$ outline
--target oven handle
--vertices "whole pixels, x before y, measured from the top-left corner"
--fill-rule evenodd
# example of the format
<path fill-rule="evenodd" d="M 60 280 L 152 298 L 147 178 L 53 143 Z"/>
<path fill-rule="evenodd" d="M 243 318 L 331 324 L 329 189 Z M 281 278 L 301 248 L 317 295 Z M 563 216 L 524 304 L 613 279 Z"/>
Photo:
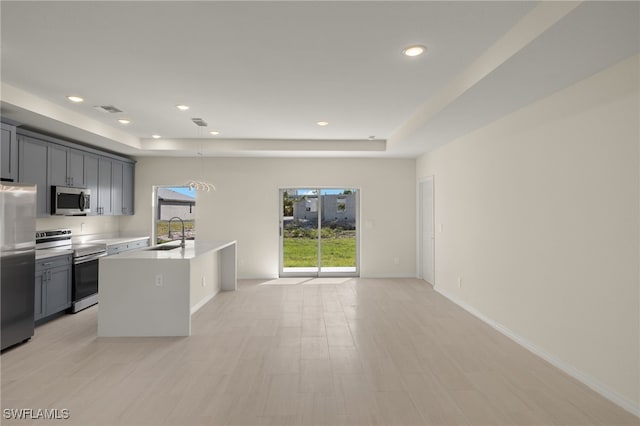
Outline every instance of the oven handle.
<path fill-rule="evenodd" d="M 90 255 L 83 257 L 77 258 L 73 260 L 74 265 L 82 264 L 88 262 L 99 259 L 99 258 L 104 257 L 108 255 L 108 253 L 104 252 L 105 253 L 93 254 L 95 255 Z"/>

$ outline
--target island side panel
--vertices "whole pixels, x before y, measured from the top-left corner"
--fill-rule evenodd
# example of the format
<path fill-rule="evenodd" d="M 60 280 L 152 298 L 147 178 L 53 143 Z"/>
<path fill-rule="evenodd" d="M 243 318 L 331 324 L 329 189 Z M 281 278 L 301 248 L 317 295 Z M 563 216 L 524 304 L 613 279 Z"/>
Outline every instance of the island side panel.
<path fill-rule="evenodd" d="M 190 285 L 191 292 L 190 297 L 190 303 L 191 313 L 194 313 L 214 297 L 221 290 L 220 263 L 220 251 L 210 251 L 191 260 L 190 271 L 191 280 Z"/>
<path fill-rule="evenodd" d="M 222 290 L 227 291 L 235 291 L 237 288 L 237 271 L 236 248 L 236 244 L 235 242 L 222 249 L 219 252 L 221 256 L 221 272 Z"/>
<path fill-rule="evenodd" d="M 144 259 L 113 256 L 100 259 L 99 279 L 98 336 L 188 336 L 190 332 L 189 292 L 190 272 L 189 261 L 181 259 Z"/>

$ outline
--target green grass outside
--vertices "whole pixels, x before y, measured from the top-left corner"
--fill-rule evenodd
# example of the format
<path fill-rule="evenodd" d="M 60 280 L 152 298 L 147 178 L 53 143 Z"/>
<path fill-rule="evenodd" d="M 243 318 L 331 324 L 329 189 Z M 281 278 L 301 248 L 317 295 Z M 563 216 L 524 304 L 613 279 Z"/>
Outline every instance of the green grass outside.
<path fill-rule="evenodd" d="M 356 241 L 355 236 L 351 238 L 322 238 L 322 267 L 355 267 L 356 261 Z M 284 267 L 313 267 L 317 266 L 317 239 L 309 238 L 285 238 L 283 241 Z"/>

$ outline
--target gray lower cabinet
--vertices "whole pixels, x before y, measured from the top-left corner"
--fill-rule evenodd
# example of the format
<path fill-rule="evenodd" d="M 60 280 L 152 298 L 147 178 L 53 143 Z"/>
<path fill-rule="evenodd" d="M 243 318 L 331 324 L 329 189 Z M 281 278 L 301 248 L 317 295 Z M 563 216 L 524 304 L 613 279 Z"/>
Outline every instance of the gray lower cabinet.
<path fill-rule="evenodd" d="M 132 250 L 140 249 L 149 246 L 149 240 L 147 237 L 146 239 L 128 242 L 126 243 L 112 244 L 107 246 L 107 251 L 108 255 L 112 255 Z"/>
<path fill-rule="evenodd" d="M 18 138 L 19 159 L 18 174 L 18 181 L 27 184 L 33 184 L 37 185 L 37 193 L 36 197 L 37 201 L 36 212 L 37 217 L 42 217 L 49 216 L 49 206 L 50 202 L 47 169 L 49 144 L 34 138 L 20 135 Z"/>
<path fill-rule="evenodd" d="M 64 255 L 36 261 L 35 288 L 34 320 L 40 320 L 65 310 L 71 306 L 72 276 L 72 260 L 71 255 Z"/>
<path fill-rule="evenodd" d="M 1 126 L 1 141 L 0 164 L 0 178 L 4 181 L 15 182 L 18 178 L 18 147 L 15 127 L 13 126 L 2 123 Z"/>

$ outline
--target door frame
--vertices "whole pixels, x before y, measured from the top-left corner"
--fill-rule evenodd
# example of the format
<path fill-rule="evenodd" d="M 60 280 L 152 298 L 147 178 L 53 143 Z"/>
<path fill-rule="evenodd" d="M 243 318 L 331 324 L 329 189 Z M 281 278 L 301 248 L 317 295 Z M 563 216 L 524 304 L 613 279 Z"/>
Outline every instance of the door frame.
<path fill-rule="evenodd" d="M 332 186 L 287 186 L 278 189 L 278 197 L 279 219 L 278 230 L 279 252 L 279 266 L 278 273 L 279 277 L 359 277 L 360 271 L 360 188 L 353 186 L 342 186 L 338 187 Z M 299 271 L 301 272 L 292 271 L 284 272 L 284 252 L 283 248 L 284 234 L 284 215 L 283 194 L 286 189 L 301 189 L 318 190 L 318 230 L 321 230 L 322 212 L 322 190 L 352 189 L 356 191 L 355 197 L 356 207 L 355 222 L 356 220 L 356 242 L 355 271 L 346 272 L 336 271 L 322 271 L 322 267 L 321 263 L 322 259 L 321 255 L 322 241 L 321 232 L 318 232 L 318 252 L 317 271 L 313 272 Z"/>
<path fill-rule="evenodd" d="M 418 226 L 419 230 L 417 242 L 418 250 L 418 257 L 417 261 L 418 269 L 418 277 L 435 287 L 436 283 L 435 249 L 435 236 L 436 232 L 435 223 L 435 180 L 433 175 L 418 180 Z M 424 201 L 424 186 L 430 182 L 432 190 L 431 218 L 433 233 L 432 241 L 433 265 L 433 282 L 429 282 L 425 276 L 425 269 L 424 260 L 425 256 L 424 237 L 425 220 Z"/>

